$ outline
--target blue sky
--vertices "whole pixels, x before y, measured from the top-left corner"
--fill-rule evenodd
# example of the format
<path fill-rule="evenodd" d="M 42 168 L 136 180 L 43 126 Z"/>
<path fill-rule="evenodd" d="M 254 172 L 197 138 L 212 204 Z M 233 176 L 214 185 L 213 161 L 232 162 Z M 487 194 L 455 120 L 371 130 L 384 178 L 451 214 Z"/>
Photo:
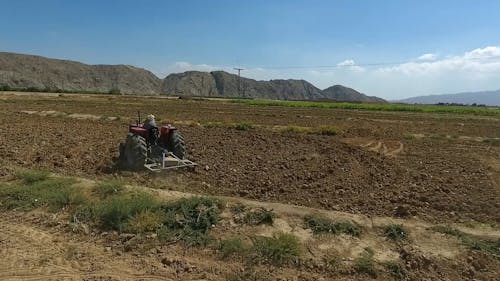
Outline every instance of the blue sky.
<path fill-rule="evenodd" d="M 190 70 L 231 70 L 234 65 L 245 68 L 241 75 L 257 79 L 304 78 L 322 89 L 334 84 L 344 84 L 368 94 L 393 99 L 423 94 L 446 93 L 476 90 L 500 89 L 500 1 L 374 1 L 326 1 L 311 0 L 295 1 L 231 1 L 227 0 L 197 1 L 155 1 L 151 0 L 121 1 L 71 1 L 67 0 L 11 1 L 1 0 L 2 16 L 0 20 L 0 51 L 34 54 L 55 58 L 70 59 L 92 64 L 129 64 L 145 68 L 162 77 L 169 73 Z"/>

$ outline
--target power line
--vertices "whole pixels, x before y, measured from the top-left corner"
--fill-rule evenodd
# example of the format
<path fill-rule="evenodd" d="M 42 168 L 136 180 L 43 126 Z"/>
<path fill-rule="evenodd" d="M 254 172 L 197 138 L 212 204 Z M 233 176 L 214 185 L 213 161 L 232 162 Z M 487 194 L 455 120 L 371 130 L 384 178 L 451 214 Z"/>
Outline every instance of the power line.
<path fill-rule="evenodd" d="M 274 66 L 270 65 L 266 66 L 259 66 L 247 67 L 247 69 L 255 68 L 268 69 L 314 69 L 337 68 L 354 67 L 358 66 L 360 67 L 381 66 L 398 65 L 412 63 L 435 63 L 443 60 L 431 60 L 427 61 L 423 60 L 422 61 L 414 60 L 409 60 L 405 61 L 382 62 L 366 63 L 358 63 L 346 64 L 324 65 L 290 65 Z M 500 57 L 473 58 L 450 57 L 452 58 L 445 58 L 444 60 L 459 59 L 465 61 L 489 61 L 500 62 Z M 238 75 L 240 75 L 240 71 L 245 69 L 239 68 L 233 68 L 234 70 L 238 70 Z M 231 68 L 228 66 L 224 68 Z"/>
<path fill-rule="evenodd" d="M 238 71 L 238 96 L 241 97 L 242 97 L 241 92 L 241 70 L 245 70 L 242 68 L 233 68 L 233 69 Z"/>

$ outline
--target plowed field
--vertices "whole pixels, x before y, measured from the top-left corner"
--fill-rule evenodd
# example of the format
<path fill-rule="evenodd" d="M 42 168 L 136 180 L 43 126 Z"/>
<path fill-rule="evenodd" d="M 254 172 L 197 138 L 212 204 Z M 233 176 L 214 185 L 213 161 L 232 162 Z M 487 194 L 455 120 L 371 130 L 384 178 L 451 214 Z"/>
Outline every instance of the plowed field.
<path fill-rule="evenodd" d="M 500 223 L 499 149 L 500 122 L 498 118 L 467 115 L 380 112 L 328 109 L 310 109 L 251 106 L 212 100 L 183 100 L 150 98 L 62 95 L 19 95 L 1 94 L 0 99 L 0 157 L 5 164 L 23 167 L 43 167 L 58 173 L 93 178 L 114 175 L 125 177 L 130 181 L 160 188 L 207 194 L 235 196 L 371 215 L 411 216 L 437 222 L 461 222 L 478 221 L 488 223 Z M 127 124 L 133 122 L 137 111 L 156 114 L 163 122 L 169 122 L 177 126 L 186 139 L 190 159 L 200 164 L 193 172 L 176 172 L 165 175 L 123 172 L 114 168 L 119 145 L 127 133 Z M 283 129 L 290 125 L 305 127 L 334 126 L 339 133 L 335 136 L 298 133 Z M 230 125 L 239 122 L 250 123 L 254 127 L 243 131 L 235 129 Z"/>

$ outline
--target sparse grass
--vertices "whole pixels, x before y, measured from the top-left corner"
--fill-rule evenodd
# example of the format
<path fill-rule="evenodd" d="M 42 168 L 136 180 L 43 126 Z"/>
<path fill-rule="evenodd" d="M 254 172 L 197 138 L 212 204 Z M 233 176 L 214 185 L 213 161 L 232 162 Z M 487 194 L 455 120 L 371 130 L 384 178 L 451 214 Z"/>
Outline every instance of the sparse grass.
<path fill-rule="evenodd" d="M 33 184 L 33 183 L 45 180 L 50 176 L 50 172 L 43 170 L 22 170 L 24 171 L 19 171 L 16 173 L 16 177 L 20 179 L 22 179 L 25 184 Z"/>
<path fill-rule="evenodd" d="M 241 130 L 246 131 L 254 128 L 255 126 L 252 124 L 248 122 L 240 122 L 232 125 L 233 128 L 237 130 Z"/>
<path fill-rule="evenodd" d="M 206 122 L 208 123 L 203 123 L 202 126 L 206 128 L 223 128 L 228 126 L 226 125 L 222 122 Z"/>
<path fill-rule="evenodd" d="M 301 252 L 300 248 L 300 244 L 298 240 L 294 235 L 286 233 L 276 233 L 271 237 L 253 237 L 253 250 L 256 255 L 256 258 L 261 261 L 279 265 L 287 263 L 293 261 L 298 258 Z"/>
<path fill-rule="evenodd" d="M 284 132 L 297 133 L 311 133 L 312 129 L 311 127 L 306 127 L 294 125 L 287 125 L 283 130 Z"/>
<path fill-rule="evenodd" d="M 324 233 L 329 233 L 338 234 L 342 233 L 347 234 L 354 236 L 359 236 L 361 232 L 358 226 L 354 225 L 353 223 L 347 222 L 335 222 L 330 219 L 316 215 L 309 215 L 303 218 L 306 224 L 315 234 Z"/>
<path fill-rule="evenodd" d="M 264 271 L 260 271 L 253 267 L 244 267 L 242 271 L 238 271 L 228 274 L 226 280 L 229 281 L 266 281 L 271 280 L 271 276 L 268 275 L 270 274 Z"/>
<path fill-rule="evenodd" d="M 293 125 L 289 125 L 282 130 L 282 131 L 292 133 L 307 134 L 311 134 L 326 135 L 333 136 L 337 134 L 338 129 L 332 126 L 307 127 Z"/>
<path fill-rule="evenodd" d="M 320 108 L 343 109 L 353 109 L 360 110 L 381 111 L 415 112 L 434 113 L 442 113 L 465 114 L 495 116 L 500 115 L 500 108 L 490 108 L 467 106 L 430 105 L 419 105 L 399 104 L 383 103 L 379 104 L 363 103 L 331 102 L 294 101 L 262 100 L 236 99 L 228 101 L 234 103 L 240 103 L 259 106 L 279 106 L 301 108 Z"/>
<path fill-rule="evenodd" d="M 384 234 L 387 238 L 398 241 L 399 240 L 406 240 L 408 235 L 407 232 L 402 225 L 391 224 L 393 225 L 384 226 Z"/>
<path fill-rule="evenodd" d="M 231 256 L 238 255 L 243 255 L 247 250 L 241 238 L 230 238 L 232 239 L 228 239 L 220 241 L 219 247 L 218 249 L 220 254 L 222 258 L 227 258 Z"/>
<path fill-rule="evenodd" d="M 471 235 L 465 233 L 455 228 L 448 226 L 438 225 L 440 226 L 435 226 L 431 228 L 432 230 L 452 236 L 457 237 L 464 245 L 470 249 L 483 252 L 491 255 L 500 260 L 500 238 L 495 241 L 477 238 Z"/>
<path fill-rule="evenodd" d="M 47 172 L 33 171 L 24 171 L 19 174 L 22 182 L 14 184 L 6 184 L 0 185 L 0 208 L 10 210 L 17 210 L 26 211 L 41 207 L 45 207 L 52 211 L 68 208 L 73 208 L 86 202 L 87 198 L 83 194 L 77 187 L 73 186 L 76 181 L 70 178 L 50 178 Z"/>
<path fill-rule="evenodd" d="M 337 128 L 336 128 L 332 126 L 320 126 L 320 127 L 313 129 L 313 132 L 311 132 L 315 134 L 324 135 L 333 136 L 337 134 Z"/>
<path fill-rule="evenodd" d="M 262 207 L 255 210 L 246 211 L 243 218 L 243 222 L 247 224 L 254 225 L 259 225 L 263 224 L 272 225 L 276 216 L 276 214 L 271 210 Z"/>
<path fill-rule="evenodd" d="M 106 198 L 112 195 L 115 195 L 120 194 L 123 192 L 125 184 L 122 180 L 114 179 L 108 179 L 98 183 L 93 189 L 94 194 L 95 193 L 102 199 Z"/>
<path fill-rule="evenodd" d="M 401 265 L 397 263 L 393 262 L 389 262 L 385 264 L 385 266 L 386 268 L 393 277 L 397 280 L 403 280 L 406 278 L 407 274 L 405 268 Z"/>
<path fill-rule="evenodd" d="M 373 260 L 374 253 L 372 249 L 368 248 L 366 248 L 364 252 L 361 253 L 359 257 L 357 257 L 354 261 L 354 268 L 357 272 L 370 275 L 371 276 L 376 276 L 375 265 L 374 258 Z"/>

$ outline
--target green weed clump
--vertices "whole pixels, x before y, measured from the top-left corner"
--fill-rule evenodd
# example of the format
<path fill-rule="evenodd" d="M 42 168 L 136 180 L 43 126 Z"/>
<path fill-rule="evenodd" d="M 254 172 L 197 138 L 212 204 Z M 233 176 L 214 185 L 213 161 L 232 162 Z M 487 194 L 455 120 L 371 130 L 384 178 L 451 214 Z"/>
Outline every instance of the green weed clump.
<path fill-rule="evenodd" d="M 368 248 L 366 248 L 364 252 L 360 254 L 360 256 L 355 259 L 354 262 L 354 268 L 357 272 L 370 275 L 372 276 L 376 276 L 374 256 L 374 253 L 372 249 Z"/>
<path fill-rule="evenodd" d="M 246 122 L 241 122 L 233 124 L 234 129 L 239 130 L 246 131 L 254 128 L 255 126 L 253 124 Z"/>
<path fill-rule="evenodd" d="M 385 227 L 384 228 L 384 235 L 388 238 L 394 240 L 406 240 L 408 235 L 407 232 L 403 227 L 402 225 L 397 225 L 393 224 Z"/>
<path fill-rule="evenodd" d="M 253 250 L 255 254 L 257 259 L 261 260 L 261 261 L 279 265 L 293 261 L 297 259 L 301 253 L 300 244 L 298 240 L 294 235 L 286 233 L 277 233 L 270 237 L 257 237 L 253 238 Z"/>
<path fill-rule="evenodd" d="M 96 219 L 98 224 L 101 229 L 122 231 L 126 230 L 127 225 L 131 219 L 140 213 L 148 211 L 152 211 L 158 207 L 159 202 L 148 193 L 140 192 L 141 193 L 127 194 L 120 196 L 114 196 L 99 202 L 95 208 L 94 214 L 96 215 Z"/>
<path fill-rule="evenodd" d="M 254 225 L 259 225 L 263 224 L 272 225 L 276 216 L 276 214 L 271 210 L 262 207 L 255 210 L 246 211 L 243 218 L 243 222 L 247 224 Z"/>
<path fill-rule="evenodd" d="M 231 256 L 238 255 L 243 255 L 247 250 L 241 238 L 232 238 L 230 239 L 222 240 L 219 245 L 219 252 L 222 258 L 227 258 Z"/>
<path fill-rule="evenodd" d="M 335 222 L 327 218 L 315 215 L 309 215 L 304 218 L 304 220 L 307 226 L 316 234 L 322 233 L 326 233 L 341 234 L 341 233 L 348 234 L 354 236 L 359 236 L 361 232 L 360 228 L 352 223 L 348 222 Z"/>

